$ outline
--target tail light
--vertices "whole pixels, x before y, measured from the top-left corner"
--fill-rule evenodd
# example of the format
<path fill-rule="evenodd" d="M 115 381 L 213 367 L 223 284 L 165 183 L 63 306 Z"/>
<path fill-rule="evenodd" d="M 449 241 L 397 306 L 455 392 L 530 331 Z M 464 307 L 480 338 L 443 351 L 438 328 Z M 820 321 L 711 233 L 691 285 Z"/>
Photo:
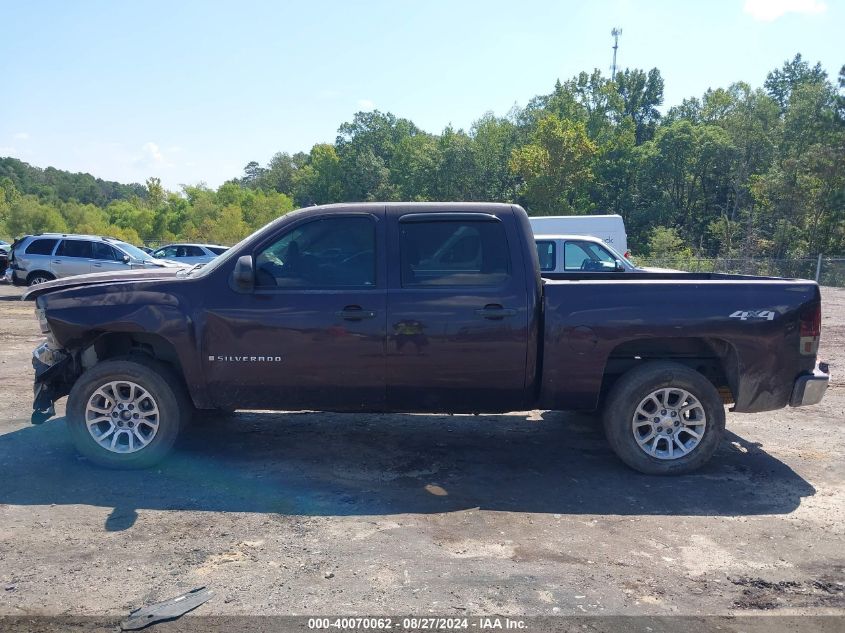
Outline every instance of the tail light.
<path fill-rule="evenodd" d="M 821 304 L 817 302 L 814 306 L 806 309 L 800 314 L 800 353 L 803 355 L 810 355 L 815 356 L 817 352 L 819 343 L 821 326 Z"/>
<path fill-rule="evenodd" d="M 626 259 L 630 260 L 631 256 L 631 255 L 630 251 L 626 250 L 624 254 L 625 259 Z"/>

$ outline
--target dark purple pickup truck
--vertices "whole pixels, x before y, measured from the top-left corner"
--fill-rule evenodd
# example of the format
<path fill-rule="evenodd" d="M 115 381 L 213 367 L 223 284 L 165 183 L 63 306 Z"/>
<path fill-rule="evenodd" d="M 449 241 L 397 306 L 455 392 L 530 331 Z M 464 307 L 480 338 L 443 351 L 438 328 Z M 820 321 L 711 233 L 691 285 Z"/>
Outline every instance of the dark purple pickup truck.
<path fill-rule="evenodd" d="M 78 450 L 96 463 L 116 467 L 148 467 L 168 453 L 186 420 L 206 410 L 260 409 L 365 412 L 503 412 L 536 408 L 601 412 L 610 446 L 626 464 L 645 473 L 686 473 L 709 460 L 724 433 L 726 403 L 736 412 L 757 412 L 820 402 L 828 383 L 827 366 L 816 359 L 820 330 L 820 292 L 812 281 L 727 275 L 662 272 L 629 274 L 589 273 L 541 276 L 532 233 L 525 210 L 515 205 L 463 203 L 366 203 L 313 207 L 284 215 L 203 267 L 86 275 L 56 280 L 31 288 L 24 298 L 36 299 L 38 320 L 48 340 L 33 352 L 36 372 L 33 422 L 40 423 L 54 415 L 53 402 L 68 394 L 66 422 Z"/>

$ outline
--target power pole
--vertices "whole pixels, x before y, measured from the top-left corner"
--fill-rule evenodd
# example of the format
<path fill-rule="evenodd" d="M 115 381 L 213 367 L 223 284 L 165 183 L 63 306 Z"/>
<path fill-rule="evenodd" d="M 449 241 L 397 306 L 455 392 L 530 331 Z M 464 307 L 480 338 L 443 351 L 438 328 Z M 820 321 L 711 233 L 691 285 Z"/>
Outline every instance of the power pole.
<path fill-rule="evenodd" d="M 615 77 L 617 69 L 617 60 L 618 38 L 622 33 L 622 29 L 614 27 L 611 32 L 614 39 L 613 52 L 613 57 L 611 69 L 611 80 L 615 81 Z"/>

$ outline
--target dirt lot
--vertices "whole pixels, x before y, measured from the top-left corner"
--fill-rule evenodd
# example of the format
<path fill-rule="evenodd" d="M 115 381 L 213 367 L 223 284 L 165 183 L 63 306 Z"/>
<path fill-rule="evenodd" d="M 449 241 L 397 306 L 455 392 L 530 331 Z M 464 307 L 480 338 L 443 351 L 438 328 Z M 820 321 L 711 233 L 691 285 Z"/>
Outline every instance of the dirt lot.
<path fill-rule="evenodd" d="M 309 413 L 244 413 L 190 428 L 174 458 L 155 471 L 117 472 L 96 469 L 73 453 L 62 417 L 36 427 L 29 424 L 32 373 L 29 354 L 40 340 L 31 305 L 18 302 L 19 288 L 0 285 L 0 614 L 116 615 L 203 584 L 215 588 L 218 597 L 197 610 L 203 614 L 622 614 L 845 614 L 845 290 L 825 289 L 822 356 L 832 362 L 835 381 L 821 406 L 753 415 L 729 415 L 726 440 L 709 466 L 692 477 L 650 478 L 627 470 L 609 451 L 598 426 L 590 417 L 537 411 L 499 416 L 380 416 Z"/>

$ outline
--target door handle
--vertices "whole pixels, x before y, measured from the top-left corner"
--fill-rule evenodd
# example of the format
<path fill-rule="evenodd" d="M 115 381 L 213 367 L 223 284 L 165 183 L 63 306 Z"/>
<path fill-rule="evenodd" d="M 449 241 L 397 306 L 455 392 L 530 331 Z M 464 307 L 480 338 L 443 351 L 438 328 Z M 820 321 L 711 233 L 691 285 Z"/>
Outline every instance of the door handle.
<path fill-rule="evenodd" d="M 513 309 L 508 309 L 498 304 L 487 304 L 484 308 L 476 310 L 476 314 L 486 319 L 497 320 L 507 317 L 515 316 L 517 314 L 517 310 Z"/>
<path fill-rule="evenodd" d="M 102 267 L 102 264 L 98 263 L 94 263 L 93 262 L 92 267 L 98 267 L 98 268 Z"/>
<path fill-rule="evenodd" d="M 368 318 L 374 318 L 376 315 L 376 311 L 364 310 L 359 306 L 351 305 L 346 307 L 342 310 L 336 312 L 336 316 L 346 320 L 356 321 Z"/>

